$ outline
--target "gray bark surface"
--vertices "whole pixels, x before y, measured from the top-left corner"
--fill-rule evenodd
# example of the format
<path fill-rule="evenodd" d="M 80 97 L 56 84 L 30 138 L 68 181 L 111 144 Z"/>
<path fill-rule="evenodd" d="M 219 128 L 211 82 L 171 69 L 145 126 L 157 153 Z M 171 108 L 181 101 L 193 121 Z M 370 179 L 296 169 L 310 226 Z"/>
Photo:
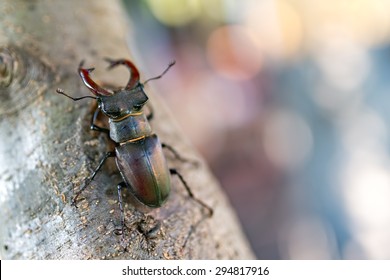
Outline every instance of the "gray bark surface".
<path fill-rule="evenodd" d="M 254 257 L 228 201 L 203 161 L 176 127 L 174 120 L 153 91 L 145 88 L 155 113 L 151 124 L 161 141 L 173 146 L 182 156 L 200 162 L 198 166 L 177 160 L 170 152 L 166 153 L 168 164 L 181 172 L 196 196 L 214 210 L 214 215 L 209 219 L 204 208 L 188 197 L 188 193 L 177 178 L 172 177 L 172 190 L 168 201 L 163 207 L 147 212 L 136 209 L 130 195 L 125 192 L 124 202 L 127 230 L 123 236 L 114 233 L 121 226 L 116 186 L 122 180 L 114 162 L 111 158 L 82 195 L 77 208 L 70 204 L 71 199 L 97 165 L 101 157 L 113 147 L 106 135 L 90 131 L 89 127 L 94 105 L 90 99 L 74 102 L 54 92 L 58 86 L 74 97 L 89 94 L 76 72 L 78 64 L 84 58 L 88 67 L 97 67 L 92 77 L 101 84 L 124 85 L 129 77 L 125 67 L 107 73 L 104 57 L 133 59 L 126 46 L 126 36 L 130 35 L 119 1 L 39 1 L 1 0 L 0 5 L 0 258 L 5 259 L 250 259 Z"/>

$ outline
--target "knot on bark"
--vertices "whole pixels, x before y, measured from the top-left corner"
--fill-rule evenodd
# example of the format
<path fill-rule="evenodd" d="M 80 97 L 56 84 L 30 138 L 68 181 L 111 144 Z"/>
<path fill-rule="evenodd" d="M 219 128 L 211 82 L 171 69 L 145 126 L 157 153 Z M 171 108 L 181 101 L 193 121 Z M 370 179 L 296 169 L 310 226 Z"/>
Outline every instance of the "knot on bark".
<path fill-rule="evenodd" d="M 2 101 L 0 104 L 0 116 L 5 115 L 11 115 L 31 104 L 53 84 L 57 80 L 53 70 L 40 59 L 39 55 L 31 53 L 14 45 L 10 45 L 6 46 L 0 46 L 0 98 Z"/>

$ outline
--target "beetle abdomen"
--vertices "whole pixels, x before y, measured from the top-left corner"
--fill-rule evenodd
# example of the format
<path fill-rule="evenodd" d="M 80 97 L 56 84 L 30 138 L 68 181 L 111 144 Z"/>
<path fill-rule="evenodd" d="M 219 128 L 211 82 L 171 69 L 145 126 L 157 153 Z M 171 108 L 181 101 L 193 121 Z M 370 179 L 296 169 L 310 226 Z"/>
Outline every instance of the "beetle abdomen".
<path fill-rule="evenodd" d="M 128 142 L 116 147 L 116 159 L 117 165 L 125 182 L 127 183 L 131 191 L 138 200 L 150 207 L 160 207 L 168 197 L 170 190 L 170 175 L 162 150 L 161 145 L 156 135 L 153 134 L 135 142 Z"/>

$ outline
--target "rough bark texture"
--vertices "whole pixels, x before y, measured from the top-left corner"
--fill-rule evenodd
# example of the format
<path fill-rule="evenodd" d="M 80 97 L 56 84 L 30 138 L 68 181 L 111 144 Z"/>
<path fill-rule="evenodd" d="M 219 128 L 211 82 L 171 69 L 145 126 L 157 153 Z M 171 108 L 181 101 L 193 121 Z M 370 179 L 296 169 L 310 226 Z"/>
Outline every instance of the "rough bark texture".
<path fill-rule="evenodd" d="M 54 92 L 59 86 L 75 97 L 88 94 L 75 71 L 80 60 L 85 59 L 87 66 L 96 66 L 94 76 L 98 82 L 120 86 L 127 82 L 128 74 L 124 69 L 111 73 L 105 71 L 104 57 L 130 58 L 125 41 L 129 33 L 121 11 L 120 3 L 113 1 L 28 1 L 2 0 L 0 4 L 0 257 L 4 259 L 246 259 L 254 257 L 225 196 L 203 162 L 178 131 L 170 115 L 158 99 L 147 89 L 155 115 L 151 125 L 162 141 L 171 145 L 184 157 L 200 161 L 199 166 L 178 161 L 168 151 L 167 158 L 170 166 L 178 168 L 188 182 L 194 194 L 214 210 L 214 215 L 209 219 L 204 208 L 188 197 L 188 193 L 177 178 L 172 178 L 172 191 L 168 201 L 164 206 L 147 213 L 136 210 L 130 196 L 125 194 L 125 217 L 128 228 L 123 237 L 114 233 L 119 226 L 119 209 L 117 201 L 116 185 L 121 181 L 114 160 L 110 160 L 83 194 L 77 208 L 70 205 L 70 200 L 97 165 L 102 155 L 112 148 L 109 139 L 104 135 L 89 131 L 92 106 L 91 101 L 86 100 L 74 102 Z"/>

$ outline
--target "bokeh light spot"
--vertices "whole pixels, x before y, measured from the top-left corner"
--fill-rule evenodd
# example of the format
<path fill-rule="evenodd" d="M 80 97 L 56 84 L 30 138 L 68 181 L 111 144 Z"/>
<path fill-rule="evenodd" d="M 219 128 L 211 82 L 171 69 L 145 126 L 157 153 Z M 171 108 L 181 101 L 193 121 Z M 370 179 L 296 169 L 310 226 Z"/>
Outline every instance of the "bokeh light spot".
<path fill-rule="evenodd" d="M 304 120 L 296 113 L 283 110 L 284 111 L 275 112 L 271 113 L 266 122 L 264 130 L 264 138 L 263 143 L 266 155 L 272 163 L 281 168 L 289 170 L 295 169 L 303 164 L 311 152 L 313 144 L 313 139 L 311 130 L 305 120 Z"/>
<path fill-rule="evenodd" d="M 319 39 L 329 32 L 336 34 L 342 32 L 344 36 L 349 37 L 355 42 L 369 47 L 384 43 L 389 41 L 390 27 L 390 19 L 389 15 L 390 7 L 390 1 L 355 0 L 351 1 L 298 1 L 305 12 L 306 28 L 310 41 Z"/>
<path fill-rule="evenodd" d="M 249 30 L 239 25 L 228 25 L 217 29 L 210 35 L 207 46 L 207 52 L 209 61 L 215 70 L 220 74 L 231 79 L 238 80 L 243 80 L 251 78 L 260 70 L 262 63 L 262 57 L 253 33 Z"/>
<path fill-rule="evenodd" d="M 282 239 L 281 242 L 281 252 L 284 257 L 288 259 L 331 259 L 335 256 L 334 250 L 335 246 L 334 241 L 334 234 L 328 226 L 320 219 L 316 217 L 308 217 L 304 216 L 291 223 L 284 231 L 281 235 Z"/>
<path fill-rule="evenodd" d="M 284 58 L 293 56 L 300 50 L 303 38 L 303 28 L 301 16 L 295 8 L 295 7 L 286 1 L 278 0 L 280 1 L 252 1 L 246 7 L 245 23 L 256 35 L 261 42 L 261 47 L 266 54 L 276 58 Z"/>
<path fill-rule="evenodd" d="M 158 20 L 164 24 L 171 26 L 179 26 L 187 24 L 195 18 L 200 14 L 201 6 L 199 0 L 188 0 L 184 1 L 178 0 L 149 0 L 147 2 L 153 14 Z"/>

